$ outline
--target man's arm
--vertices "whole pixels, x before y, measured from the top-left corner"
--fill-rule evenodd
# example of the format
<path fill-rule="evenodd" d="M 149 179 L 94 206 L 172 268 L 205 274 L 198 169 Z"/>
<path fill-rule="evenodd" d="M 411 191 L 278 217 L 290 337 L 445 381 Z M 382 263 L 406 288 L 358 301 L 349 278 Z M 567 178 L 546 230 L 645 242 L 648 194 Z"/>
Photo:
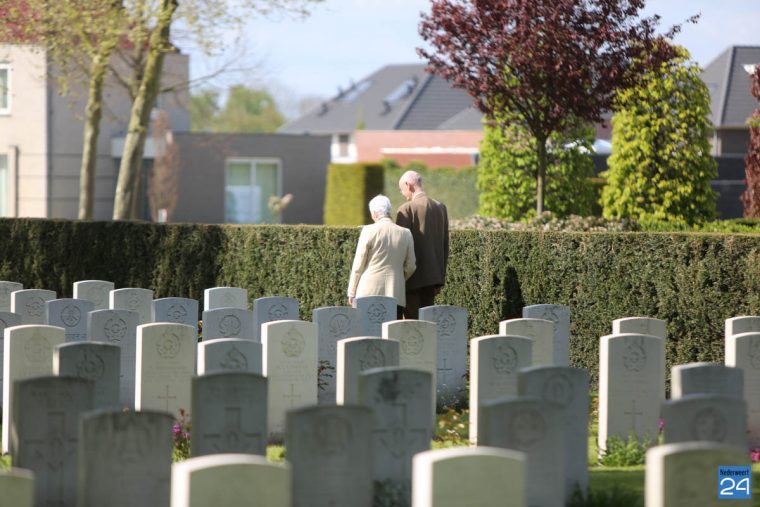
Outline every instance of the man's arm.
<path fill-rule="evenodd" d="M 408 238 L 407 245 L 406 254 L 404 264 L 404 274 L 405 280 L 408 280 L 416 270 L 416 259 L 414 251 L 414 245 L 412 236 L 410 231 L 406 229 L 404 236 Z"/>
<path fill-rule="evenodd" d="M 406 204 L 402 204 L 399 208 L 397 214 L 396 220 L 396 224 L 405 228 L 411 230 L 412 223 L 411 214 L 411 208 Z"/>

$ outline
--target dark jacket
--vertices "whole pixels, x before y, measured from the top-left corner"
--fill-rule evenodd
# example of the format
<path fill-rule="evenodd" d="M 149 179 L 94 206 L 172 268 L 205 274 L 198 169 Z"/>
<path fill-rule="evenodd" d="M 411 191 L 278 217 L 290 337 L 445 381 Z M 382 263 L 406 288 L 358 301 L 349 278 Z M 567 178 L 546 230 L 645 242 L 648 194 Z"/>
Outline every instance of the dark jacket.
<path fill-rule="evenodd" d="M 445 205 L 429 197 L 423 192 L 418 192 L 413 198 L 400 206 L 397 214 L 396 223 L 401 226 L 410 229 L 412 234 L 417 267 L 415 272 L 406 282 L 406 290 L 409 291 L 424 287 L 437 286 L 444 286 L 449 251 L 448 224 L 447 210 Z"/>

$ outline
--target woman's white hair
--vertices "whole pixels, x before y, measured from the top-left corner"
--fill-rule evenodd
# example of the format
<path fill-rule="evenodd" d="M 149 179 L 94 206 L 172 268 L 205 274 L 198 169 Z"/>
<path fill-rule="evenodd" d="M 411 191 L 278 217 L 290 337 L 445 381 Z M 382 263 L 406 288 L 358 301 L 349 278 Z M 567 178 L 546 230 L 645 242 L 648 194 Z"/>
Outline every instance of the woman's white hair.
<path fill-rule="evenodd" d="M 372 215 L 378 214 L 381 217 L 391 217 L 391 204 L 390 199 L 386 196 L 380 194 L 370 200 L 369 205 L 369 210 Z"/>

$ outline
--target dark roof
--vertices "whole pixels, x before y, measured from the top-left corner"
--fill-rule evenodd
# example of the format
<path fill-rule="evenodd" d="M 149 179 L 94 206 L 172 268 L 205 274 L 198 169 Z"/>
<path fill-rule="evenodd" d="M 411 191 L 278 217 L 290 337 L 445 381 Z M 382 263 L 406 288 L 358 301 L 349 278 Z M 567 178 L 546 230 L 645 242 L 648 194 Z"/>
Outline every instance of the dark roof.
<path fill-rule="evenodd" d="M 279 131 L 285 133 L 347 133 L 355 131 L 359 125 L 366 130 L 436 130 L 442 124 L 471 106 L 473 101 L 465 91 L 451 88 L 443 79 L 427 73 L 424 64 L 401 64 L 384 67 L 301 116 L 285 124 Z M 478 122 L 476 130 L 481 128 Z"/>
<path fill-rule="evenodd" d="M 483 115 L 475 106 L 464 109 L 439 125 L 437 129 L 440 130 L 460 130 L 475 131 L 482 130 L 483 126 Z"/>
<path fill-rule="evenodd" d="M 710 90 L 712 109 L 712 120 L 716 127 L 746 127 L 746 121 L 758 106 L 758 102 L 750 93 L 751 82 L 750 75 L 745 68 L 746 65 L 760 64 L 760 46 L 732 46 L 724 51 L 705 67 L 702 78 Z"/>

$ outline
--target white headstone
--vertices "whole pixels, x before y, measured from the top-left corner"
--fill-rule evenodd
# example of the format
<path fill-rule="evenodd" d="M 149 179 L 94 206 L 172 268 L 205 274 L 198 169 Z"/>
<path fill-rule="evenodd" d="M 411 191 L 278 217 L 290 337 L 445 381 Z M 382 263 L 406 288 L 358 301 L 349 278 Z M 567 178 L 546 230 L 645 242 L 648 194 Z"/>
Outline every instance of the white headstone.
<path fill-rule="evenodd" d="M 548 320 L 528 318 L 513 319 L 505 320 L 499 323 L 499 335 L 524 336 L 533 340 L 532 366 L 541 366 L 539 365 L 551 366 L 555 366 L 555 344 L 554 323 Z"/>
<path fill-rule="evenodd" d="M 435 305 L 419 309 L 419 318 L 423 321 L 430 321 L 436 323 L 437 339 L 437 372 L 436 376 L 437 406 L 458 406 L 466 396 L 468 325 L 468 315 L 467 310 L 459 306 L 445 305 Z"/>
<path fill-rule="evenodd" d="M 202 320 L 203 324 L 202 331 L 203 341 L 220 338 L 240 338 L 260 342 L 255 336 L 253 328 L 253 313 L 247 310 L 236 308 L 220 308 L 211 310 L 204 311 Z"/>
<path fill-rule="evenodd" d="M 75 343 L 66 343 L 56 346 L 53 358 L 53 374 L 60 376 L 67 376 L 91 380 L 94 385 L 93 409 L 112 409 L 120 407 L 120 355 L 121 351 L 120 346 L 101 342 L 77 342 Z"/>
<path fill-rule="evenodd" d="M 755 448 L 760 447 L 760 332 L 727 335 L 725 346 L 725 362 L 727 366 L 735 367 L 742 370 L 744 385 L 744 399 L 747 404 L 748 424 L 748 438 L 750 447 Z"/>
<path fill-rule="evenodd" d="M 135 386 L 136 348 L 137 327 L 139 318 L 137 312 L 126 310 L 95 310 L 88 315 L 88 336 L 90 341 L 103 342 L 119 346 L 121 350 L 120 355 L 120 393 L 119 397 L 122 408 L 134 408 Z"/>
<path fill-rule="evenodd" d="M 196 457 L 172 464 L 171 495 L 171 507 L 239 507 L 247 499 L 255 499 L 256 507 L 291 507 L 291 474 L 289 465 L 269 463 L 265 457 L 245 454 L 217 454 L 206 456 Z"/>
<path fill-rule="evenodd" d="M 13 382 L 31 377 L 53 375 L 53 355 L 55 346 L 64 342 L 64 329 L 56 327 L 43 325 L 23 325 L 15 327 L 6 328 L 4 332 L 3 401 L 2 444 L 4 454 L 10 451 L 10 423 L 12 407 L 12 392 Z"/>
<path fill-rule="evenodd" d="M 746 449 L 713 442 L 688 442 L 682 443 L 659 445 L 647 450 L 645 472 L 645 507 L 721 507 L 732 502 L 718 498 L 719 482 L 719 466 L 750 466 L 750 460 Z M 734 477 L 738 483 L 743 477 Z M 735 501 L 738 505 L 744 502 Z"/>
<path fill-rule="evenodd" d="M 383 296 L 366 296 L 364 297 L 357 297 L 354 301 L 354 306 L 358 311 L 360 326 L 360 332 L 362 336 L 380 337 L 382 332 L 382 323 L 396 320 L 397 316 L 397 302 L 395 298 Z"/>
<path fill-rule="evenodd" d="M 266 297 L 258 298 L 253 301 L 253 339 L 256 341 L 261 341 L 262 326 L 267 323 L 282 320 L 299 320 L 299 301 L 294 298 L 278 296 Z"/>
<path fill-rule="evenodd" d="M 671 399 L 677 399 L 689 394 L 713 394 L 731 396 L 740 399 L 744 399 L 743 378 L 743 371 L 739 368 L 730 367 L 717 363 L 698 362 L 673 366 L 671 370 Z"/>
<path fill-rule="evenodd" d="M 2 311 L 0 314 L 0 407 L 2 407 L 3 380 L 4 374 L 4 330 L 7 328 L 21 325 L 21 318 L 18 314 Z"/>
<path fill-rule="evenodd" d="M 153 291 L 148 289 L 136 288 L 124 288 L 115 290 L 109 292 L 109 309 L 116 310 L 120 309 L 133 311 L 138 313 L 138 321 L 140 325 L 150 323 L 151 321 L 151 306 L 153 298 Z"/>
<path fill-rule="evenodd" d="M 665 341 L 661 338 L 649 335 L 631 334 L 602 336 L 600 340 L 600 355 L 598 447 L 600 452 L 604 452 L 608 438 L 615 437 L 625 440 L 632 434 L 638 437 L 639 441 L 656 441 L 659 429 L 660 406 L 665 397 Z"/>
<path fill-rule="evenodd" d="M 523 308 L 522 317 L 548 320 L 554 322 L 554 331 L 555 335 L 554 344 L 554 364 L 558 366 L 569 366 L 570 334 L 570 308 L 564 305 L 546 304 L 539 304 L 527 306 Z"/>
<path fill-rule="evenodd" d="M 526 484 L 525 455 L 519 451 L 487 447 L 441 449 L 422 452 L 415 455 L 413 461 L 413 507 L 446 507 L 507 505 L 517 507 L 526 507 Z"/>
<path fill-rule="evenodd" d="M 77 299 L 83 299 L 93 302 L 95 310 L 104 310 L 109 308 L 109 293 L 116 288 L 113 282 L 98 280 L 86 280 L 73 283 L 73 297 Z"/>
<path fill-rule="evenodd" d="M 247 289 L 232 287 L 215 287 L 204 290 L 204 311 L 207 311 L 219 308 L 236 308 L 248 310 L 248 293 Z"/>
<path fill-rule="evenodd" d="M 8 506 L 19 507 L 33 507 L 34 497 L 34 473 L 30 470 L 18 468 L 12 468 L 9 470 L 0 469 L 0 492 L 2 492 L 2 499 Z"/>
<path fill-rule="evenodd" d="M 87 315 L 94 310 L 94 304 L 88 300 L 64 298 L 51 300 L 46 302 L 46 324 L 64 328 L 65 332 L 65 340 L 67 343 L 74 342 L 82 342 L 87 340 Z"/>
<path fill-rule="evenodd" d="M 23 284 L 16 282 L 4 281 L 0 281 L 0 312 L 11 312 L 11 293 L 23 289 Z"/>
<path fill-rule="evenodd" d="M 746 404 L 743 399 L 725 396 L 709 394 L 691 394 L 678 399 L 665 401 L 662 406 L 661 414 L 664 421 L 664 443 L 675 443 L 691 441 L 710 441 L 746 447 L 747 441 Z"/>
<path fill-rule="evenodd" d="M 399 366 L 399 342 L 395 340 L 367 337 L 346 338 L 338 342 L 337 379 L 336 403 L 340 405 L 358 403 L 358 391 L 359 373 L 374 368 Z"/>
<path fill-rule="evenodd" d="M 337 352 L 337 344 L 339 340 L 359 336 L 359 320 L 356 308 L 341 306 L 314 308 L 311 321 L 318 326 L 318 346 L 320 371 L 324 373 L 320 377 L 320 388 L 318 392 L 318 399 L 320 404 L 334 404 L 336 400 Z"/>
<path fill-rule="evenodd" d="M 469 429 L 470 442 L 474 444 L 478 443 L 478 421 L 480 407 L 484 401 L 502 398 L 506 396 L 516 396 L 518 392 L 518 370 L 531 366 L 533 341 L 529 338 L 518 336 L 506 336 L 490 335 L 476 338 L 471 341 L 470 367 L 470 389 L 469 406 L 470 410 Z"/>
<path fill-rule="evenodd" d="M 612 335 L 625 334 L 640 334 L 656 336 L 666 340 L 667 336 L 667 324 L 664 320 L 647 317 L 629 317 L 612 320 Z"/>
<path fill-rule="evenodd" d="M 164 323 L 154 323 L 138 326 L 137 332 L 135 389 L 135 411 L 149 409 L 163 411 L 179 416 L 180 408 L 189 413 L 191 403 L 191 379 L 195 372 L 195 351 L 197 340 L 195 329 L 187 325 Z"/>
<path fill-rule="evenodd" d="M 760 316 L 740 316 L 731 318 L 725 320 L 725 334 L 726 338 L 737 334 L 760 332 Z"/>
<path fill-rule="evenodd" d="M 263 374 L 268 378 L 268 429 L 270 438 L 276 441 L 282 438 L 285 428 L 285 413 L 290 409 L 317 403 L 317 370 L 318 366 L 317 337 L 317 325 L 310 322 L 287 320 L 262 324 L 263 364 Z"/>
<path fill-rule="evenodd" d="M 45 303 L 56 298 L 56 293 L 52 291 L 40 289 L 25 289 L 16 291 L 11 293 L 11 312 L 19 314 L 21 316 L 23 324 L 35 324 L 46 325 Z"/>
<path fill-rule="evenodd" d="M 187 325 L 197 328 L 198 324 L 198 301 L 194 299 L 174 297 L 154 299 L 151 306 L 151 322 L 163 322 L 178 323 Z"/>
<path fill-rule="evenodd" d="M 219 338 L 198 343 L 197 366 L 197 375 L 203 375 L 208 373 L 231 372 L 244 372 L 262 374 L 263 370 L 263 344 L 246 339 L 232 338 Z"/>

